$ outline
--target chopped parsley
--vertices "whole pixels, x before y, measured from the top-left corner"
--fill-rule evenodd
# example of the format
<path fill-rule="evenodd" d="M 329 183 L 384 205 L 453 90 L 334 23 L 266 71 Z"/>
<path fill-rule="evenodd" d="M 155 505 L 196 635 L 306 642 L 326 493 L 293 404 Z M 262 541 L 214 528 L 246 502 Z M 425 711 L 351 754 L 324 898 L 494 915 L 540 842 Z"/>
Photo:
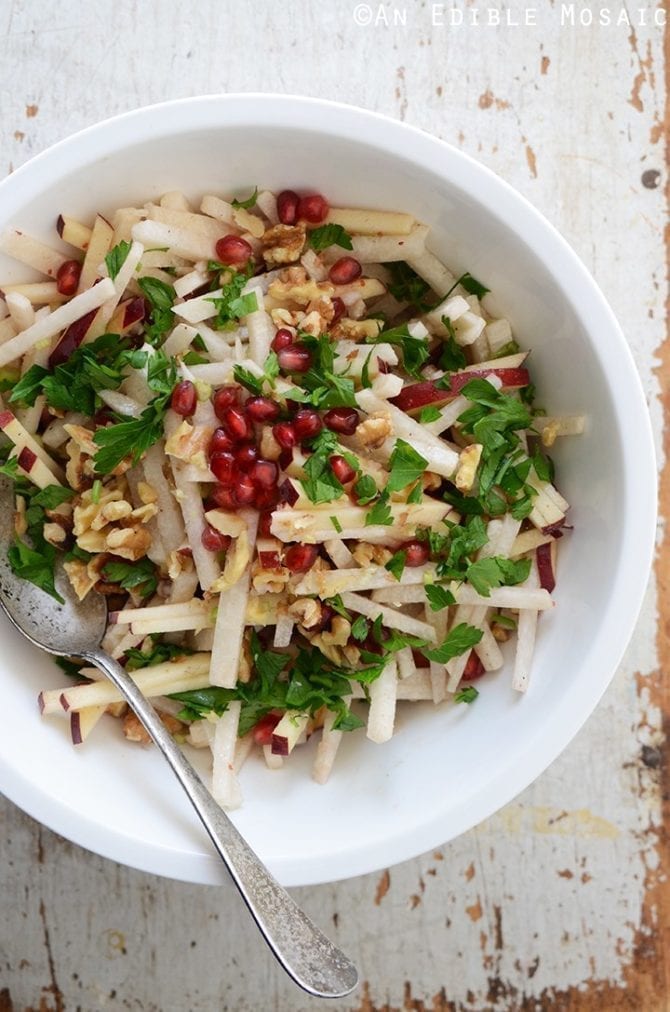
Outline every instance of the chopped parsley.
<path fill-rule="evenodd" d="M 463 622 L 454 627 L 447 635 L 440 647 L 428 650 L 423 650 L 424 655 L 430 660 L 439 663 L 445 664 L 450 660 L 462 654 L 480 642 L 483 635 L 483 631 Z"/>
<path fill-rule="evenodd" d="M 126 260 L 131 247 L 131 243 L 122 239 L 120 243 L 113 247 L 105 257 L 105 261 L 110 279 L 114 281 Z"/>
<path fill-rule="evenodd" d="M 420 379 L 420 369 L 425 363 L 429 357 L 428 338 L 415 338 L 410 334 L 407 323 L 403 325 L 381 332 L 374 338 L 368 338 L 366 343 L 388 343 L 396 345 L 400 348 L 402 356 L 404 370 L 413 378 Z"/>
<path fill-rule="evenodd" d="M 434 299 L 429 285 L 406 263 L 402 261 L 398 261 L 385 264 L 391 275 L 391 282 L 388 286 L 388 290 L 398 301 L 409 304 L 421 314 L 430 309 Z"/>
<path fill-rule="evenodd" d="M 433 405 L 429 405 L 421 409 L 419 417 L 419 423 L 424 424 L 436 421 L 441 417 L 440 409 Z"/>
<path fill-rule="evenodd" d="M 125 653 L 127 662 L 126 668 L 131 671 L 178 659 L 192 654 L 193 650 L 187 647 L 159 641 L 151 635 L 152 645 L 143 651 L 136 648 L 128 648 Z"/>
<path fill-rule="evenodd" d="M 460 703 L 471 704 L 478 697 L 479 692 L 475 686 L 464 686 L 455 693 L 454 698 L 454 703 Z"/>
<path fill-rule="evenodd" d="M 425 589 L 426 596 L 432 611 L 439 611 L 451 605 L 455 604 L 455 598 L 453 594 L 444 587 L 437 584 L 426 584 Z"/>
<path fill-rule="evenodd" d="M 237 209 L 243 209 L 248 210 L 256 205 L 258 194 L 258 187 L 256 186 L 251 196 L 243 200 L 233 199 L 231 202 L 232 206 Z"/>
<path fill-rule="evenodd" d="M 493 557 L 479 560 L 469 565 L 466 574 L 466 579 L 481 596 L 489 597 L 491 590 L 504 585 L 517 585 L 527 579 L 531 566 L 531 559 L 510 560 L 500 556 Z"/>
<path fill-rule="evenodd" d="M 407 442 L 398 437 L 390 458 L 390 476 L 386 487 L 389 492 L 397 492 L 402 490 L 422 476 L 426 469 L 428 462 Z"/>
<path fill-rule="evenodd" d="M 148 276 L 137 279 L 137 283 L 151 307 L 151 323 L 144 328 L 144 337 L 148 344 L 158 345 L 165 334 L 174 325 L 174 318 L 172 308 L 176 298 L 174 287 L 158 279 Z"/>
<path fill-rule="evenodd" d="M 389 504 L 389 494 L 388 489 L 385 489 L 377 501 L 366 514 L 364 527 L 376 525 L 385 526 L 391 526 L 393 523 L 392 513 Z"/>
<path fill-rule="evenodd" d="M 102 567 L 102 574 L 110 583 L 117 584 L 126 590 L 136 589 L 141 597 L 147 597 L 155 593 L 158 583 L 158 574 L 155 566 L 147 557 L 135 562 L 117 560 L 108 562 Z"/>
<path fill-rule="evenodd" d="M 332 245 L 336 245 L 347 250 L 352 250 L 353 248 L 351 237 L 341 225 L 333 223 L 329 223 L 312 230 L 308 238 L 308 244 L 315 252 L 320 252 Z"/>
<path fill-rule="evenodd" d="M 18 479 L 15 488 L 16 494 L 24 499 L 26 503 L 25 520 L 29 542 L 15 534 L 6 554 L 13 573 L 20 578 L 25 579 L 52 596 L 61 603 L 65 602 L 56 590 L 54 569 L 56 560 L 56 548 L 44 539 L 43 529 L 46 518 L 45 511 L 56 507 L 74 494 L 71 490 L 52 485 L 40 491 L 23 479 Z"/>
<path fill-rule="evenodd" d="M 245 316 L 258 309 L 257 299 L 254 292 L 242 295 L 243 290 L 254 271 L 251 261 L 244 269 L 233 271 L 229 268 L 224 269 L 231 275 L 229 280 L 221 286 L 221 294 L 211 299 L 217 311 L 217 315 L 213 323 L 214 329 L 233 329 L 241 317 Z"/>
<path fill-rule="evenodd" d="M 404 550 L 398 550 L 385 565 L 385 569 L 392 573 L 396 580 L 400 581 L 403 572 L 405 567 L 407 552 Z"/>
<path fill-rule="evenodd" d="M 306 496 L 315 504 L 330 502 L 338 499 L 344 494 L 344 488 L 333 472 L 330 463 L 330 457 L 339 450 L 337 436 L 330 430 L 324 428 L 311 442 L 312 453 L 305 462 L 304 469 L 307 478 L 300 480 Z"/>
<path fill-rule="evenodd" d="M 443 301 L 460 285 L 470 294 L 481 298 L 491 290 L 484 285 L 472 276 L 469 272 L 464 272 L 456 281 L 446 294 L 441 301 Z"/>
<path fill-rule="evenodd" d="M 353 487 L 353 492 L 359 505 L 363 506 L 367 505 L 375 499 L 379 495 L 379 491 L 373 478 L 369 475 L 362 475 L 356 482 Z"/>

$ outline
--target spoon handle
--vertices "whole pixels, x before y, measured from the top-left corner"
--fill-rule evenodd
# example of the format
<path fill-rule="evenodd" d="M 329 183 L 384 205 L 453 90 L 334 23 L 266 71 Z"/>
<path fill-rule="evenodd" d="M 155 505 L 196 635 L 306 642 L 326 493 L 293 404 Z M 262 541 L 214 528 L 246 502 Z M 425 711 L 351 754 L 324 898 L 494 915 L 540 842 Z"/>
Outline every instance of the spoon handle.
<path fill-rule="evenodd" d="M 292 979 L 307 992 L 317 997 L 330 998 L 345 997 L 357 985 L 358 975 L 355 966 L 311 921 L 268 871 L 237 830 L 227 815 L 215 801 L 192 766 L 162 723 L 155 710 L 123 668 L 102 650 L 94 650 L 82 655 L 104 673 L 121 692 L 169 763 L 201 820 L 264 938 L 277 959 Z"/>

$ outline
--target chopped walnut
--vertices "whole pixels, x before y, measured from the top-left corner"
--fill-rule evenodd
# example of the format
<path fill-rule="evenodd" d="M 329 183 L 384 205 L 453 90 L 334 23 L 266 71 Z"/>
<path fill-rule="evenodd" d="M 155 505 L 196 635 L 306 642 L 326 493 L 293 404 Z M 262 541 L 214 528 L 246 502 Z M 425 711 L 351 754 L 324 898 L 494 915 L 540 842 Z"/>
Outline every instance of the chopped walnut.
<path fill-rule="evenodd" d="M 382 320 L 355 320 L 347 318 L 341 318 L 330 332 L 332 338 L 338 340 L 351 340 L 357 342 L 370 338 L 376 338 L 384 326 Z"/>
<path fill-rule="evenodd" d="M 454 482 L 458 490 L 462 492 L 466 492 L 472 490 L 483 448 L 481 444 L 473 444 L 464 448 L 460 454 L 458 468 L 454 478 Z"/>
<path fill-rule="evenodd" d="M 338 646 L 345 646 L 348 641 L 351 634 L 351 625 L 349 621 L 342 616 L 337 615 L 332 619 L 330 630 L 324 630 L 321 636 L 322 642 L 327 645 Z"/>
<path fill-rule="evenodd" d="M 322 616 L 322 609 L 319 601 L 312 598 L 300 598 L 293 602 L 288 608 L 288 614 L 306 629 L 312 629 L 320 624 Z"/>
<path fill-rule="evenodd" d="M 495 640 L 502 643 L 506 642 L 509 638 L 509 633 L 506 629 L 499 625 L 494 622 L 491 626 L 491 631 L 493 636 Z"/>
<path fill-rule="evenodd" d="M 302 315 L 301 313 L 293 313 L 285 308 L 281 307 L 271 309 L 270 314 L 274 324 L 278 327 L 293 328 L 297 328 L 299 322 Z"/>
<path fill-rule="evenodd" d="M 91 577 L 88 572 L 88 568 L 85 563 L 78 561 L 64 562 L 64 568 L 72 587 L 80 601 L 84 600 L 87 595 L 95 586 L 98 581 L 98 576 Z"/>
<path fill-rule="evenodd" d="M 128 704 L 124 701 L 121 701 L 109 704 L 104 712 L 117 719 L 124 716 L 128 710 Z"/>
<path fill-rule="evenodd" d="M 260 566 L 259 562 L 256 560 L 252 567 L 252 585 L 257 594 L 261 594 L 282 592 L 285 588 L 289 580 L 291 575 L 289 570 L 285 568 L 275 569 L 266 569 Z"/>
<path fill-rule="evenodd" d="M 293 284 L 304 284 L 307 280 L 307 273 L 303 266 L 291 266 L 281 271 L 278 276 L 278 280 L 281 282 Z"/>
<path fill-rule="evenodd" d="M 146 524 L 157 515 L 159 511 L 156 503 L 150 503 L 133 509 L 129 516 L 131 520 L 139 520 L 141 523 Z"/>
<path fill-rule="evenodd" d="M 53 522 L 49 523 L 45 523 L 43 529 L 43 534 L 46 541 L 55 546 L 61 545 L 66 540 L 66 532 L 60 524 Z"/>
<path fill-rule="evenodd" d="M 192 464 L 198 467 L 207 467 L 206 451 L 214 429 L 208 426 L 200 426 L 196 427 L 184 420 L 165 442 L 165 453 L 178 459 Z"/>
<path fill-rule="evenodd" d="M 304 247 L 306 238 L 306 226 L 302 222 L 294 226 L 279 224 L 268 229 L 261 238 L 262 254 L 267 266 L 294 263 L 298 261 Z"/>
<path fill-rule="evenodd" d="M 17 496 L 15 502 L 16 508 L 14 518 L 14 528 L 17 535 L 21 536 L 26 533 L 27 529 L 26 512 L 26 500 L 21 496 Z"/>
<path fill-rule="evenodd" d="M 360 443 L 364 446 L 375 447 L 381 445 L 385 439 L 393 434 L 393 428 L 390 419 L 385 416 L 373 416 L 358 424 L 356 431 L 356 435 Z"/>
<path fill-rule="evenodd" d="M 318 312 L 314 311 L 306 314 L 300 322 L 300 330 L 307 334 L 317 337 L 324 332 L 327 326 L 327 322 Z"/>
<path fill-rule="evenodd" d="M 372 564 L 381 565 L 385 565 L 390 559 L 393 553 L 387 548 L 381 545 L 375 545 L 365 542 L 360 542 L 354 549 L 352 553 L 354 558 L 359 565 L 364 568 Z"/>
<path fill-rule="evenodd" d="M 422 476 L 423 491 L 434 491 L 439 488 L 442 483 L 443 478 L 439 475 L 429 471 L 425 471 Z"/>
<path fill-rule="evenodd" d="M 342 647 L 342 651 L 345 661 L 352 667 L 356 667 L 360 660 L 360 649 L 352 644 L 347 644 Z"/>
<path fill-rule="evenodd" d="M 330 323 L 335 315 L 335 311 L 332 300 L 329 296 L 322 295 L 310 302 L 307 307 L 307 313 L 317 313 L 325 323 Z"/>
<path fill-rule="evenodd" d="M 333 296 L 334 286 L 327 282 L 317 282 L 311 279 L 307 280 L 300 284 L 293 284 L 289 282 L 283 282 L 277 279 L 269 284 L 268 294 L 278 301 L 295 303 L 300 306 L 306 307 L 313 301 Z"/>
<path fill-rule="evenodd" d="M 139 481 L 137 485 L 137 493 L 141 502 L 145 505 L 156 503 L 158 499 L 157 493 L 151 485 L 143 481 Z"/>
<path fill-rule="evenodd" d="M 541 434 L 541 439 L 542 445 L 546 448 L 550 448 L 553 446 L 560 431 L 560 425 L 558 421 L 552 421 L 543 427 Z"/>
<path fill-rule="evenodd" d="M 151 739 L 144 727 L 132 710 L 129 710 L 123 718 L 123 732 L 125 737 L 131 741 L 143 744 L 149 744 Z M 185 731 L 185 725 L 176 718 L 169 714 L 165 713 L 158 713 L 161 721 L 168 731 L 173 735 L 181 731 Z"/>
<path fill-rule="evenodd" d="M 124 528 L 112 530 L 106 537 L 106 547 L 115 554 L 127 559 L 134 561 L 144 557 L 151 544 L 151 534 L 144 528 Z"/>
<path fill-rule="evenodd" d="M 132 505 L 123 499 L 109 502 L 103 506 L 100 512 L 100 516 L 107 522 L 113 522 L 128 517 L 133 511 Z"/>

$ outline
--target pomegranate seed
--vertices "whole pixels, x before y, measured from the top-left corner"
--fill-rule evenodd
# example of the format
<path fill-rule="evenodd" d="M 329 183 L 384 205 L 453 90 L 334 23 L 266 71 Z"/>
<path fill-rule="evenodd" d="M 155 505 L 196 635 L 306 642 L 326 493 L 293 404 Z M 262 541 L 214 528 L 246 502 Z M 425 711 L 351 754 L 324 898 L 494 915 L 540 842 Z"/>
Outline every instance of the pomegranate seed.
<path fill-rule="evenodd" d="M 263 489 L 271 489 L 276 485 L 278 477 L 278 468 L 275 462 L 261 459 L 254 462 L 253 466 L 249 470 L 249 476 L 255 485 Z"/>
<path fill-rule="evenodd" d="M 236 510 L 237 504 L 233 497 L 232 490 L 221 485 L 214 488 L 211 492 L 211 498 L 218 508 L 229 510 Z"/>
<path fill-rule="evenodd" d="M 218 389 L 215 393 L 213 399 L 213 405 L 215 413 L 220 420 L 223 421 L 224 414 L 227 408 L 237 405 L 240 399 L 240 389 L 236 386 L 225 386 Z"/>
<path fill-rule="evenodd" d="M 230 266 L 233 266 L 245 264 L 250 258 L 252 254 L 252 248 L 248 241 L 238 236 L 232 235 L 226 235 L 217 241 L 216 246 L 216 254 L 220 262 Z"/>
<path fill-rule="evenodd" d="M 271 537 L 272 510 L 266 510 L 260 514 L 259 520 L 258 535 L 261 537 Z"/>
<path fill-rule="evenodd" d="M 312 357 L 310 352 L 305 348 L 298 345 L 292 345 L 283 349 L 278 352 L 278 361 L 281 369 L 287 372 L 306 373 L 312 365 Z"/>
<path fill-rule="evenodd" d="M 323 427 L 323 423 L 317 412 L 311 409 L 301 409 L 295 415 L 293 419 L 293 425 L 295 434 L 298 441 L 302 442 L 313 438 L 319 434 Z"/>
<path fill-rule="evenodd" d="M 207 524 L 202 533 L 201 539 L 203 547 L 209 551 L 213 552 L 217 552 L 225 550 L 230 546 L 231 541 L 231 537 L 223 534 L 215 529 L 211 525 Z"/>
<path fill-rule="evenodd" d="M 81 273 L 81 264 L 76 260 L 68 260 L 63 263 L 58 270 L 56 276 L 57 290 L 60 294 L 68 296 L 73 295 L 76 291 L 78 286 Z"/>
<path fill-rule="evenodd" d="M 405 564 L 408 567 L 416 567 L 422 565 L 428 561 L 429 555 L 429 545 L 425 542 L 414 540 L 405 542 L 401 546 L 401 550 L 405 551 L 406 555 Z"/>
<path fill-rule="evenodd" d="M 217 428 L 213 434 L 208 449 L 210 457 L 219 452 L 228 452 L 232 450 L 234 446 L 233 442 L 223 428 Z"/>
<path fill-rule="evenodd" d="M 293 544 L 286 552 L 284 558 L 284 563 L 289 570 L 294 573 L 305 572 L 311 568 L 316 560 L 318 555 L 318 549 L 316 545 L 298 544 Z"/>
<path fill-rule="evenodd" d="M 362 272 L 361 264 L 354 257 L 344 256 L 337 260 L 331 267 L 329 271 L 329 278 L 332 283 L 338 285 L 346 285 L 351 283 L 361 276 Z"/>
<path fill-rule="evenodd" d="M 480 658 L 474 650 L 472 650 L 469 656 L 464 669 L 462 677 L 462 681 L 472 681 L 477 679 L 485 673 L 483 665 Z"/>
<path fill-rule="evenodd" d="M 290 450 L 295 446 L 297 441 L 295 432 L 291 423 L 287 422 L 281 422 L 274 425 L 272 431 L 277 442 L 284 450 Z"/>
<path fill-rule="evenodd" d="M 282 449 L 279 459 L 279 465 L 281 470 L 286 471 L 291 464 L 293 460 L 293 449 Z"/>
<path fill-rule="evenodd" d="M 242 506 L 247 505 L 251 505 L 254 501 L 256 497 L 256 488 L 248 475 L 242 474 L 236 481 L 232 489 L 233 498 L 237 505 Z"/>
<path fill-rule="evenodd" d="M 279 415 L 280 411 L 279 405 L 267 397 L 259 396 L 248 399 L 245 404 L 245 407 L 249 416 L 254 422 L 263 423 L 275 421 Z"/>
<path fill-rule="evenodd" d="M 338 407 L 330 410 L 325 414 L 323 420 L 327 428 L 339 433 L 347 435 L 353 435 L 356 430 L 359 420 L 359 416 L 356 410 L 346 407 Z"/>
<path fill-rule="evenodd" d="M 280 192 L 277 198 L 277 213 L 281 223 L 287 225 L 294 225 L 296 221 L 299 202 L 300 198 L 293 190 L 285 190 Z"/>
<path fill-rule="evenodd" d="M 294 338 L 292 332 L 285 328 L 281 328 L 276 333 L 271 345 L 272 349 L 276 352 L 280 351 L 291 346 L 293 343 Z"/>
<path fill-rule="evenodd" d="M 334 311 L 334 315 L 331 322 L 331 326 L 334 326 L 341 318 L 344 315 L 346 308 L 345 304 L 341 298 L 336 296 L 331 300 Z"/>
<path fill-rule="evenodd" d="M 232 453 L 228 452 L 220 452 L 210 456 L 210 468 L 217 479 L 224 487 L 230 487 L 232 483 L 235 473 L 235 459 Z"/>
<path fill-rule="evenodd" d="M 350 465 L 342 455 L 335 455 L 330 458 L 330 466 L 336 478 L 343 484 L 350 482 L 356 475 L 356 471 Z"/>
<path fill-rule="evenodd" d="M 236 449 L 234 455 L 235 462 L 238 468 L 243 472 L 248 472 L 256 462 L 258 458 L 258 451 L 256 447 L 253 443 L 246 443 Z"/>
<path fill-rule="evenodd" d="M 221 419 L 223 427 L 233 441 L 237 443 L 250 439 L 254 436 L 252 426 L 243 408 L 235 406 L 231 406 L 226 408 Z"/>
<path fill-rule="evenodd" d="M 321 223 L 327 216 L 329 209 L 328 203 L 322 195 L 318 194 L 312 194 L 300 198 L 297 207 L 297 214 L 298 218 L 304 219 L 311 223 L 316 224 Z"/>
<path fill-rule="evenodd" d="M 257 486 L 255 505 L 258 510 L 274 510 L 278 504 L 278 492 L 276 486 L 269 488 L 263 488 Z"/>
<path fill-rule="evenodd" d="M 179 383 L 174 387 L 171 398 L 171 407 L 173 411 L 179 415 L 185 417 L 192 415 L 195 410 L 197 402 L 197 392 L 195 386 L 191 381 L 186 380 Z"/>
<path fill-rule="evenodd" d="M 254 727 L 252 732 L 255 743 L 262 746 L 271 744 L 273 733 L 281 717 L 277 714 L 269 713 L 260 719 Z"/>

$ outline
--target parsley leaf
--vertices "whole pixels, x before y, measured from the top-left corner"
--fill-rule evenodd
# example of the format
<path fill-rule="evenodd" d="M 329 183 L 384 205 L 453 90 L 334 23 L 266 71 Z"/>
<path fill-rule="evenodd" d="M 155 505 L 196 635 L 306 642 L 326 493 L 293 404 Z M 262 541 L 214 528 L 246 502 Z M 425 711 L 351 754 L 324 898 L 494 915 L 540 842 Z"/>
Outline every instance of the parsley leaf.
<path fill-rule="evenodd" d="M 426 312 L 431 306 L 431 288 L 406 262 L 398 261 L 385 264 L 391 275 L 391 282 L 388 287 L 390 293 L 400 302 L 406 302 L 413 306 L 420 313 Z"/>
<path fill-rule="evenodd" d="M 126 666 L 127 670 L 132 671 L 140 668 L 149 667 L 190 655 L 194 652 L 190 648 L 165 642 L 157 641 L 152 635 L 153 645 L 144 651 L 134 648 L 128 648 L 125 653 L 127 661 Z"/>
<path fill-rule="evenodd" d="M 64 600 L 55 588 L 53 562 L 54 557 L 49 553 L 46 557 L 43 551 L 37 551 L 29 546 L 17 536 L 8 549 L 8 557 L 13 573 L 19 577 L 28 581 L 49 594 L 64 605 Z"/>
<path fill-rule="evenodd" d="M 479 691 L 473 686 L 466 686 L 457 691 L 454 696 L 454 702 L 470 704 L 478 697 Z"/>
<path fill-rule="evenodd" d="M 131 243 L 127 241 L 123 240 L 113 247 L 105 257 L 105 261 L 110 279 L 114 281 L 126 260 L 131 247 Z"/>
<path fill-rule="evenodd" d="M 155 593 L 158 583 L 158 577 L 156 567 L 147 557 L 136 562 L 116 561 L 107 562 L 102 568 L 102 574 L 111 583 L 118 584 L 125 590 L 137 589 L 141 597 L 146 597 Z"/>
<path fill-rule="evenodd" d="M 362 475 L 354 484 L 353 489 L 354 494 L 359 505 L 363 506 L 369 504 L 378 496 L 379 492 L 374 479 L 369 475 Z"/>
<path fill-rule="evenodd" d="M 426 595 L 432 611 L 439 611 L 451 605 L 455 604 L 455 597 L 449 590 L 437 584 L 426 584 L 425 589 Z"/>
<path fill-rule="evenodd" d="M 256 205 L 258 194 L 258 187 L 256 186 L 250 197 L 244 200 L 233 199 L 231 202 L 232 206 L 237 209 L 244 209 L 248 210 Z"/>
<path fill-rule="evenodd" d="M 443 298 L 443 302 L 460 284 L 470 295 L 475 295 L 481 298 L 491 290 L 475 279 L 469 272 L 464 272 L 456 281 Z"/>
<path fill-rule="evenodd" d="M 450 660 L 476 645 L 482 639 L 483 631 L 466 623 L 460 623 L 450 631 L 440 647 L 430 650 L 423 650 L 424 655 L 430 660 L 445 664 Z"/>
<path fill-rule="evenodd" d="M 366 514 L 364 527 L 376 525 L 385 526 L 390 526 L 394 523 L 389 503 L 389 494 L 388 489 L 385 489 L 378 500 Z"/>
<path fill-rule="evenodd" d="M 500 556 L 495 556 L 490 558 L 479 560 L 469 565 L 466 572 L 466 579 L 481 596 L 490 597 L 490 590 L 505 585 L 515 585 L 523 582 L 528 576 L 531 566 L 531 559 L 521 559 L 516 562 Z"/>
<path fill-rule="evenodd" d="M 410 444 L 399 438 L 396 442 L 390 458 L 390 476 L 386 487 L 389 492 L 395 492 L 400 491 L 410 484 L 416 481 L 425 472 L 427 465 L 427 460 L 420 455 Z"/>
<path fill-rule="evenodd" d="M 429 405 L 421 409 L 419 417 L 419 423 L 424 424 L 436 421 L 441 417 L 440 409 L 433 405 Z"/>
<path fill-rule="evenodd" d="M 342 533 L 343 528 L 340 522 L 337 517 L 333 515 L 334 516 L 330 516 L 330 520 L 334 528 L 337 533 Z"/>
<path fill-rule="evenodd" d="M 257 309 L 257 300 L 254 292 L 243 296 L 242 292 L 254 270 L 253 264 L 250 262 L 245 268 L 235 271 L 227 282 L 221 286 L 221 295 L 211 299 L 217 311 L 217 315 L 213 325 L 215 329 L 230 329 L 235 326 L 240 317 Z M 228 267 L 226 272 L 231 273 Z"/>
<path fill-rule="evenodd" d="M 398 550 L 385 565 L 385 569 L 392 573 L 396 580 L 400 581 L 403 572 L 405 567 L 407 554 L 405 550 Z"/>
<path fill-rule="evenodd" d="M 402 325 L 382 332 L 375 338 L 368 338 L 366 343 L 390 343 L 399 346 L 401 350 L 404 370 L 414 378 L 421 378 L 419 370 L 429 357 L 428 338 L 415 338 L 410 334 L 407 323 Z"/>
<path fill-rule="evenodd" d="M 341 225 L 333 223 L 329 223 L 312 230 L 308 238 L 308 245 L 317 252 L 320 252 L 332 245 L 336 245 L 347 250 L 352 250 L 353 248 L 351 237 Z"/>
<path fill-rule="evenodd" d="M 351 636 L 358 642 L 365 640 L 368 634 L 368 621 L 363 615 L 359 615 L 354 621 L 351 626 Z"/>
<path fill-rule="evenodd" d="M 448 337 L 443 342 L 443 346 L 439 362 L 440 367 L 447 372 L 463 369 L 467 364 L 467 359 L 462 347 L 458 345 L 453 327 L 450 319 L 446 316 L 442 316 L 442 321 L 448 332 Z M 443 386 L 449 387 L 450 381 L 439 384 Z"/>
<path fill-rule="evenodd" d="M 173 286 L 153 277 L 142 277 L 137 280 L 138 285 L 151 306 L 151 322 L 149 326 L 145 326 L 144 335 L 146 341 L 151 344 L 158 344 L 166 332 L 173 326 L 174 320 L 172 309 L 176 296 Z"/>
<path fill-rule="evenodd" d="M 300 480 L 306 495 L 315 504 L 330 502 L 340 498 L 344 492 L 344 488 L 333 472 L 330 463 L 330 456 L 338 450 L 338 443 L 337 436 L 330 430 L 324 428 L 312 441 L 312 452 L 303 466 L 307 478 Z"/>

